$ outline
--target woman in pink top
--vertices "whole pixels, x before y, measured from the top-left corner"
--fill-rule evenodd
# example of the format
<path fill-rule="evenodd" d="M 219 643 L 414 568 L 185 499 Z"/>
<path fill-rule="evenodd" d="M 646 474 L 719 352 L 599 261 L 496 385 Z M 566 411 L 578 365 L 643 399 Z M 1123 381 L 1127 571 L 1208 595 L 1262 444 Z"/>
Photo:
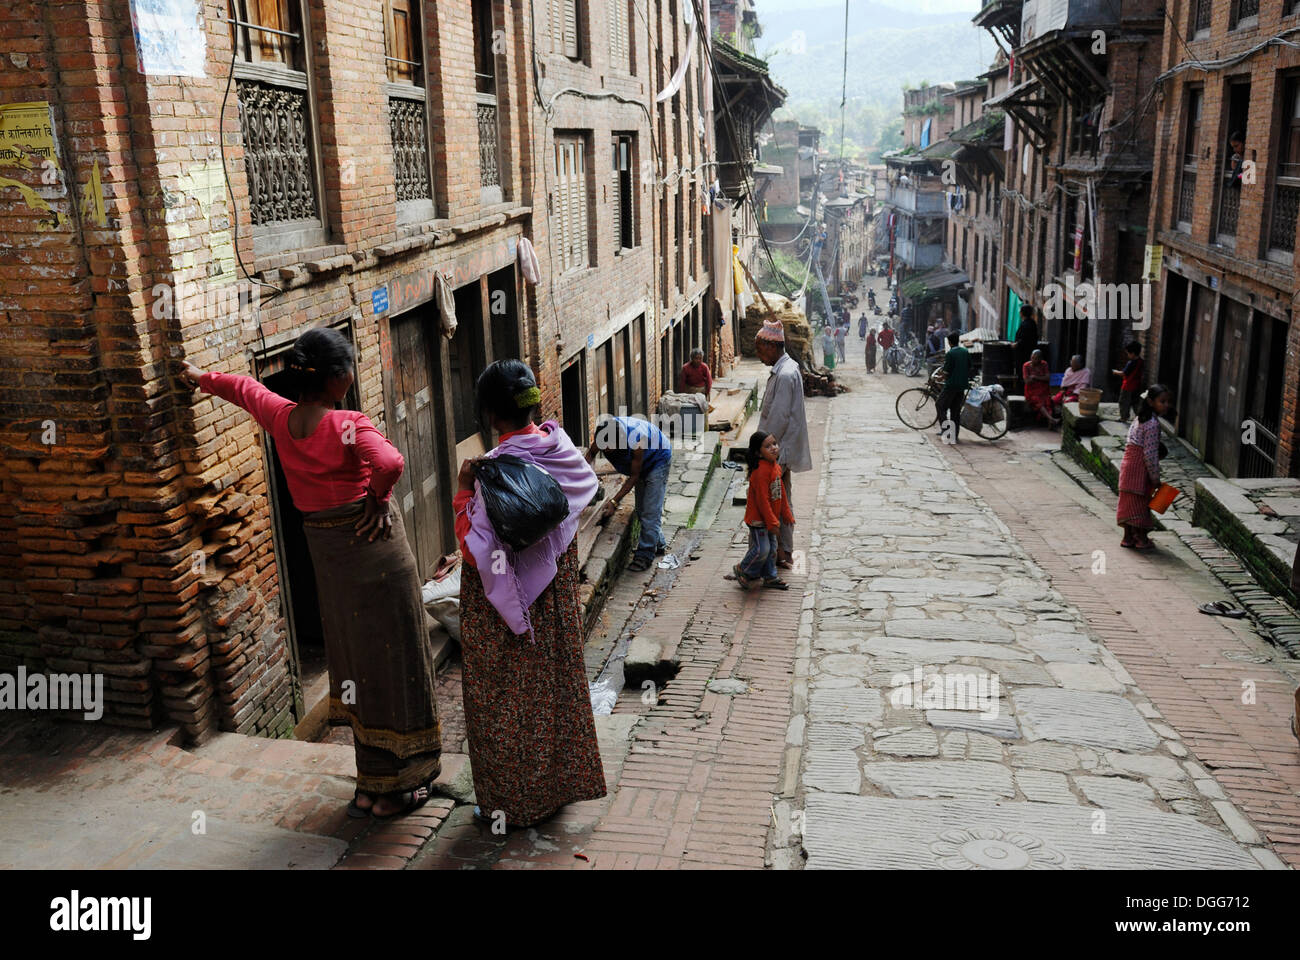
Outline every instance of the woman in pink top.
<path fill-rule="evenodd" d="M 277 395 L 252 377 L 201 371 L 186 361 L 183 376 L 188 383 L 245 408 L 273 440 L 295 505 L 301 512 L 317 582 L 330 685 L 329 723 L 352 728 L 357 768 L 357 789 L 348 815 L 386 819 L 415 810 L 427 801 L 440 770 L 441 734 L 434 694 L 435 669 L 415 559 L 406 538 L 400 510 L 391 509 L 391 494 L 404 466 L 402 456 L 363 413 L 336 408 L 354 382 L 354 355 L 350 342 L 336 330 L 321 328 L 307 331 L 295 342 L 288 368 L 295 375 L 298 403 Z"/>

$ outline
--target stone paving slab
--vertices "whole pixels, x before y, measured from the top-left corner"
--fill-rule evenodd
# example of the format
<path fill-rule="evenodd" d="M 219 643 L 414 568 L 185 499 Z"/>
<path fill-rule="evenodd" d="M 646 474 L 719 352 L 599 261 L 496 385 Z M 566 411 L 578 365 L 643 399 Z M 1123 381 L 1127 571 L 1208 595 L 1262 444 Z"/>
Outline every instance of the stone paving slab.
<path fill-rule="evenodd" d="M 1230 837 L 1187 816 L 1157 812 L 1107 811 L 1102 833 L 1094 831 L 1098 821 L 1089 809 L 1047 803 L 934 800 L 901 800 L 811 793 L 806 800 L 803 845 L 808 855 L 806 869 L 1123 869 L 1136 870 L 1169 869 L 1259 869 L 1260 864 Z"/>

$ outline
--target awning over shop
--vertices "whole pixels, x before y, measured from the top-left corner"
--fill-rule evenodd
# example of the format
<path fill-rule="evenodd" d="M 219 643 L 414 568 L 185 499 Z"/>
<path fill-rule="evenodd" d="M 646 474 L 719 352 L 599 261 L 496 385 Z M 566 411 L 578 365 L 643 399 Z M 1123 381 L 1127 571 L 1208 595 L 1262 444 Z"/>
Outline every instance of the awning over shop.
<path fill-rule="evenodd" d="M 900 295 L 917 303 L 944 295 L 970 283 L 970 278 L 964 271 L 950 266 L 942 266 L 904 281 L 900 288 Z"/>

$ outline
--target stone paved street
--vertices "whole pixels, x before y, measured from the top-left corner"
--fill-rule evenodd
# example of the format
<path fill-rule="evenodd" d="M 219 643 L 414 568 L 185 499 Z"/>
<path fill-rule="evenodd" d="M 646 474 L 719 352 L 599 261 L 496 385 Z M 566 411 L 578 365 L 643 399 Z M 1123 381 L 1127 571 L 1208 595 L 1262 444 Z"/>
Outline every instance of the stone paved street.
<path fill-rule="evenodd" d="M 809 551 L 812 620 L 800 628 L 790 743 L 798 748 L 799 794 L 778 803 L 774 861 L 794 867 L 801 846 L 809 869 L 847 867 L 1037 868 L 1282 867 L 1279 852 L 1296 863 L 1295 753 L 1281 705 L 1294 685 L 1284 668 L 1260 667 L 1260 706 L 1232 708 L 1240 698 L 1243 655 L 1220 688 L 1201 687 L 1191 661 L 1226 658 L 1201 649 L 1184 657 L 1190 629 L 1216 633 L 1211 646 L 1247 654 L 1249 629 L 1200 616 L 1185 591 L 1187 575 L 1161 572 L 1178 558 L 1135 556 L 1119 549 L 1114 523 L 1056 487 L 1073 484 L 1049 463 L 1031 470 L 1021 461 L 1054 441 L 1053 434 L 1032 433 L 995 445 L 966 434 L 954 449 L 903 426 L 893 413 L 894 396 L 916 381 L 868 376 L 851 361 L 842 376 L 855 390 L 832 403 L 826 435 L 837 438 L 822 466 L 820 499 Z M 1060 570 L 1029 555 L 994 507 L 1008 517 L 1027 511 L 1047 560 L 1064 555 L 1087 573 L 1102 549 L 1113 567 L 1086 599 L 1059 585 Z M 1245 741 L 1263 730 L 1224 724 L 1215 741 L 1172 690 L 1177 682 L 1194 688 L 1219 714 L 1247 714 L 1268 731 L 1269 748 Z M 1283 753 L 1291 758 L 1268 808 L 1252 808 L 1239 769 L 1261 770 L 1271 758 L 1281 770 Z M 1139 617 L 1091 621 L 1076 604 L 1110 597 L 1110 607 L 1143 609 Z M 1191 616 L 1152 624 L 1151 613 L 1169 614 L 1171 607 Z M 1217 596 L 1202 575 L 1201 602 Z M 1053 494 L 1049 503 L 1026 495 L 1041 489 Z M 995 481 L 979 475 L 996 467 Z"/>

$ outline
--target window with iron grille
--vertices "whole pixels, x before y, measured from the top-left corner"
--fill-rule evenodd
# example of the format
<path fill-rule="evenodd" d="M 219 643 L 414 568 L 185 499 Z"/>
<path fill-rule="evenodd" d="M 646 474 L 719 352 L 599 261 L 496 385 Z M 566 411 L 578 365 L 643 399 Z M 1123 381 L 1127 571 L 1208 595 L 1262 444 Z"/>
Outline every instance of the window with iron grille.
<path fill-rule="evenodd" d="M 1192 26 L 1191 33 L 1192 39 L 1202 33 L 1207 33 L 1210 29 L 1212 21 L 1212 9 L 1214 0 L 1194 0 L 1192 7 Z"/>
<path fill-rule="evenodd" d="M 1267 244 L 1269 259 L 1289 264 L 1294 256 L 1297 228 L 1297 219 L 1300 212 L 1300 75 L 1289 75 L 1282 84 L 1283 99 L 1274 189 L 1269 217 Z"/>
<path fill-rule="evenodd" d="M 475 89 L 480 162 L 480 182 L 483 203 L 500 202 L 503 198 L 504 177 L 501 167 L 501 153 L 499 135 L 499 114 L 497 94 L 496 53 L 491 0 L 473 0 L 473 38 L 475 58 Z"/>
<path fill-rule="evenodd" d="M 288 242 L 275 247 L 307 246 L 325 240 L 319 193 L 318 147 L 313 119 L 310 46 L 306 41 L 303 0 L 229 0 L 231 38 L 235 48 L 235 77 L 255 245 L 259 253 L 270 250 L 258 241 L 267 239 L 272 232 Z"/>
<path fill-rule="evenodd" d="M 1190 233 L 1194 215 L 1200 145 L 1200 130 L 1203 102 L 1203 89 L 1199 87 L 1187 87 L 1185 95 L 1185 109 L 1182 160 L 1174 219 L 1176 229 Z"/>
<path fill-rule="evenodd" d="M 1257 25 L 1260 6 L 1259 0 L 1233 0 L 1233 6 L 1232 29 Z"/>
<path fill-rule="evenodd" d="M 612 165 L 611 204 L 615 252 L 634 247 L 636 243 L 635 198 L 633 187 L 635 180 L 635 139 L 633 135 L 616 135 L 612 142 Z"/>
<path fill-rule="evenodd" d="M 586 158 L 586 138 L 580 135 L 556 136 L 555 143 L 555 183 L 552 195 L 552 230 L 555 240 L 555 250 L 560 273 L 585 267 L 589 264 L 588 197 Z"/>
<path fill-rule="evenodd" d="M 571 59 L 579 59 L 582 55 L 579 28 L 580 12 L 579 5 L 582 0 L 548 0 L 548 9 L 553 51 Z"/>
<path fill-rule="evenodd" d="M 419 0 L 388 0 L 385 4 L 385 58 L 388 86 L 388 113 L 392 140 L 396 199 L 399 204 L 418 206 L 425 217 L 433 215 L 427 111 L 424 75 L 424 50 Z"/>

